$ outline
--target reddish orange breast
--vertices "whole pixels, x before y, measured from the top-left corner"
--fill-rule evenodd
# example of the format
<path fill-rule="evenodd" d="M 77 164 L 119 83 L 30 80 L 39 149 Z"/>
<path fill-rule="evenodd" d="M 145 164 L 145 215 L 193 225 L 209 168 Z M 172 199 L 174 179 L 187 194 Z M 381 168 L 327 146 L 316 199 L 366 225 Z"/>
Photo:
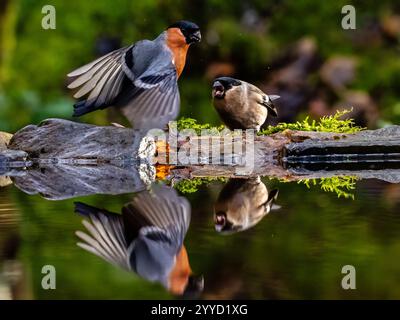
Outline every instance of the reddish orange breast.
<path fill-rule="evenodd" d="M 186 42 L 185 38 L 179 28 L 171 28 L 167 30 L 167 44 L 171 51 L 172 51 L 174 64 L 177 72 L 178 78 L 181 74 L 184 68 L 186 60 L 186 57 L 189 46 Z"/>
<path fill-rule="evenodd" d="M 174 266 L 169 276 L 169 290 L 171 293 L 179 295 L 183 293 L 187 284 L 189 277 L 192 273 L 191 266 L 190 268 L 187 252 L 183 245 L 182 248 L 176 257 L 176 261 Z"/>

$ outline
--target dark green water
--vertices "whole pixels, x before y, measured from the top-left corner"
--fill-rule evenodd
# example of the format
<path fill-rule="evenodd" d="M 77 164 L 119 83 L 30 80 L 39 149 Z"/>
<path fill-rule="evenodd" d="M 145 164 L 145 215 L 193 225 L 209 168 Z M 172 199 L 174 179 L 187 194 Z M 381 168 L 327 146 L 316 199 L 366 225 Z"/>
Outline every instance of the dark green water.
<path fill-rule="evenodd" d="M 229 235 L 220 235 L 214 230 L 213 205 L 223 184 L 215 183 L 187 196 L 192 206 L 192 217 L 190 227 L 184 242 L 193 272 L 204 275 L 204 290 L 201 297 L 205 299 L 216 298 L 294 299 L 299 298 L 323 299 L 384 298 L 400 299 L 400 186 L 372 180 L 356 182 L 355 199 L 338 199 L 336 194 L 323 192 L 317 187 L 307 188 L 303 185 L 264 180 L 269 187 L 278 187 L 280 192 L 276 203 L 282 208 L 273 211 L 254 227 L 246 231 Z M 13 186 L 0 189 L 0 290 L 1 298 L 68 299 L 155 299 L 174 298 L 160 284 L 148 282 L 135 274 L 124 271 L 83 250 L 76 245 L 75 230 L 85 230 L 81 224 L 82 217 L 74 213 L 74 200 L 119 213 L 122 206 L 131 199 L 133 195 L 103 196 L 96 195 L 63 201 L 46 201 L 38 195 L 31 196 L 23 193 Z M 343 290 L 341 284 L 343 275 L 340 271 L 344 265 L 353 265 L 356 270 L 356 290 Z M 53 265 L 56 269 L 56 290 L 43 290 L 41 284 L 43 275 L 41 271 L 44 265 Z M 13 265 L 14 277 L 7 273 Z"/>

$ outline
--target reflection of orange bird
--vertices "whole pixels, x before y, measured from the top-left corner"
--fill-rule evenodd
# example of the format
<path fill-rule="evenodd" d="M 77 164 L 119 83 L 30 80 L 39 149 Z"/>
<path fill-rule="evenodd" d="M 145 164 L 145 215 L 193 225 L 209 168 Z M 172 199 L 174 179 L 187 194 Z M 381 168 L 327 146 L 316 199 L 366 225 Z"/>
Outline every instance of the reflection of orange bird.
<path fill-rule="evenodd" d="M 146 280 L 159 282 L 172 293 L 176 295 L 192 295 L 202 291 L 203 285 L 203 278 L 194 276 L 190 266 L 187 252 L 184 246 L 183 241 L 189 226 L 191 213 L 190 205 L 185 198 L 178 196 L 175 190 L 165 186 L 161 187 L 157 186 L 151 192 L 147 191 L 140 193 L 127 205 L 123 207 L 121 215 L 99 209 L 80 203 L 76 203 L 76 211 L 89 218 L 83 221 L 88 233 L 78 231 L 77 235 L 83 242 L 77 243 L 80 247 L 99 256 L 110 263 L 129 271 L 133 271 Z"/>
<path fill-rule="evenodd" d="M 181 249 L 176 256 L 175 262 L 174 266 L 169 275 L 168 283 L 169 291 L 174 294 L 178 295 L 182 295 L 182 294 L 187 286 L 190 278 L 192 274 L 192 271 L 190 266 L 187 252 L 184 244 Z"/>
<path fill-rule="evenodd" d="M 106 108 L 112 105 L 121 107 L 124 114 L 134 125 L 136 129 L 162 127 L 170 121 L 175 119 L 179 112 L 180 102 L 177 80 L 184 69 L 187 52 L 190 44 L 200 41 L 201 37 L 199 28 L 196 24 L 186 21 L 179 21 L 169 27 L 154 40 L 141 40 L 131 45 L 114 51 L 68 74 L 72 81 L 67 88 L 77 90 L 74 97 L 80 100 L 74 106 L 74 116 L 79 116 L 97 110 Z"/>

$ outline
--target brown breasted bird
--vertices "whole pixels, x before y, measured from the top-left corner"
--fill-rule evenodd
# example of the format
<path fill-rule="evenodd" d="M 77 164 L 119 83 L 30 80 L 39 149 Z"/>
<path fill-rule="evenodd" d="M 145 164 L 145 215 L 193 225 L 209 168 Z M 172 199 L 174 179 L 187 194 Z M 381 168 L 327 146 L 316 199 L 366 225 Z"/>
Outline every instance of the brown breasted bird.
<path fill-rule="evenodd" d="M 216 231 L 223 233 L 233 233 L 242 231 L 252 227 L 262 220 L 262 218 L 268 214 L 274 206 L 274 202 L 278 196 L 278 188 L 269 192 L 265 184 L 261 181 L 260 177 L 245 179 L 230 179 L 226 185 L 222 189 L 214 206 L 214 221 Z"/>
<path fill-rule="evenodd" d="M 175 119 L 179 113 L 180 105 L 179 91 L 177 81 L 185 66 L 187 52 L 190 44 L 201 41 L 201 35 L 199 27 L 194 23 L 186 21 L 180 21 L 171 25 L 154 40 L 141 40 L 131 45 L 114 51 L 88 64 L 83 66 L 68 74 L 71 81 L 67 88 L 77 90 L 74 97 L 80 100 L 74 106 L 74 116 L 80 116 L 87 113 L 112 106 L 120 107 L 127 118 L 138 129 L 162 128 L 171 120 Z"/>
<path fill-rule="evenodd" d="M 190 266 L 187 252 L 183 243 L 184 239 L 189 227 L 191 215 L 190 205 L 186 198 L 179 196 L 175 190 L 169 187 L 156 185 L 152 190 L 138 193 L 131 202 L 123 207 L 122 215 L 93 207 L 82 203 L 75 203 L 75 211 L 81 214 L 86 218 L 83 223 L 88 232 L 77 231 L 76 235 L 83 241 L 78 243 L 80 247 L 100 257 L 109 263 L 128 271 L 134 272 L 148 281 L 161 283 L 171 294 L 194 297 L 203 291 L 203 277 L 194 275 Z"/>
<path fill-rule="evenodd" d="M 228 77 L 220 77 L 213 81 L 212 91 L 213 103 L 221 119 L 229 129 L 256 129 L 258 132 L 266 120 L 269 113 L 273 116 L 277 116 L 277 110 L 272 102 L 280 97 L 276 95 L 268 95 L 255 86 L 244 81 Z"/>

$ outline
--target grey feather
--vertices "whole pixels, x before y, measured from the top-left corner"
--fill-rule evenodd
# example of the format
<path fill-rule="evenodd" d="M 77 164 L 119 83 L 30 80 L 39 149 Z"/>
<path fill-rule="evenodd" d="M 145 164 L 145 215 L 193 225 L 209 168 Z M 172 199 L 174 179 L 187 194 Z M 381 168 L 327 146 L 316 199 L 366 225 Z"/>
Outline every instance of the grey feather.
<path fill-rule="evenodd" d="M 146 40 L 140 41 L 131 46 L 114 51 L 72 72 L 68 76 L 74 78 L 67 88 L 78 90 L 73 97 L 80 99 L 86 99 L 78 102 L 75 106 L 75 114 L 80 115 L 112 105 L 121 107 L 123 113 L 137 129 L 163 128 L 169 121 L 173 120 L 179 115 L 180 101 L 176 70 L 172 60 L 172 53 L 166 45 L 166 33 L 162 32 L 154 41 Z"/>
<path fill-rule="evenodd" d="M 74 97 L 78 99 L 88 95 L 88 97 L 85 102 L 85 106 L 101 107 L 105 104 L 111 103 L 120 92 L 121 86 L 125 75 L 121 65 L 126 52 L 132 48 L 132 46 L 128 46 L 114 51 L 72 72 L 67 76 L 72 77 L 78 77 L 69 84 L 68 88 L 73 89 L 78 89 L 74 96 Z"/>
<path fill-rule="evenodd" d="M 89 214 L 90 221 L 84 220 L 82 222 L 89 234 L 79 231 L 75 233 L 83 242 L 79 242 L 77 245 L 86 250 L 102 258 L 112 264 L 127 270 L 131 270 L 129 263 L 129 254 L 131 249 L 126 242 L 123 235 L 123 223 L 121 217 L 117 215 L 113 216 L 103 214 L 99 212 L 97 215 L 93 214 Z"/>
<path fill-rule="evenodd" d="M 116 53 L 113 51 L 109 53 L 87 64 L 67 74 L 68 77 L 75 77 L 87 72 L 97 64 L 104 60 L 107 60 L 108 57 Z"/>
<path fill-rule="evenodd" d="M 278 95 L 268 95 L 270 100 L 273 101 L 280 98 L 280 96 Z"/>
<path fill-rule="evenodd" d="M 174 189 L 163 186 L 155 186 L 152 190 L 139 193 L 130 203 L 125 206 L 124 214 L 131 215 L 137 221 L 143 221 L 136 238 L 127 242 L 125 221 L 122 215 L 114 214 L 93 207 L 85 208 L 85 215 L 89 219 L 82 221 L 88 233 L 77 231 L 76 235 L 83 241 L 76 244 L 87 251 L 98 256 L 108 262 L 126 270 L 133 270 L 146 279 L 159 281 L 165 284 L 166 276 L 173 265 L 175 256 L 182 246 L 184 238 L 189 227 L 191 211 L 189 202 L 184 198 L 179 196 Z"/>
<path fill-rule="evenodd" d="M 139 193 L 130 204 L 150 222 L 151 226 L 143 228 L 140 232 L 144 235 L 155 230 L 154 227 L 166 231 L 175 244 L 176 248 L 178 248 L 182 245 L 184 237 L 189 227 L 191 212 L 190 205 L 186 198 L 178 196 L 178 195 L 174 189 L 163 186 L 155 186 L 152 193 L 147 192 Z"/>

